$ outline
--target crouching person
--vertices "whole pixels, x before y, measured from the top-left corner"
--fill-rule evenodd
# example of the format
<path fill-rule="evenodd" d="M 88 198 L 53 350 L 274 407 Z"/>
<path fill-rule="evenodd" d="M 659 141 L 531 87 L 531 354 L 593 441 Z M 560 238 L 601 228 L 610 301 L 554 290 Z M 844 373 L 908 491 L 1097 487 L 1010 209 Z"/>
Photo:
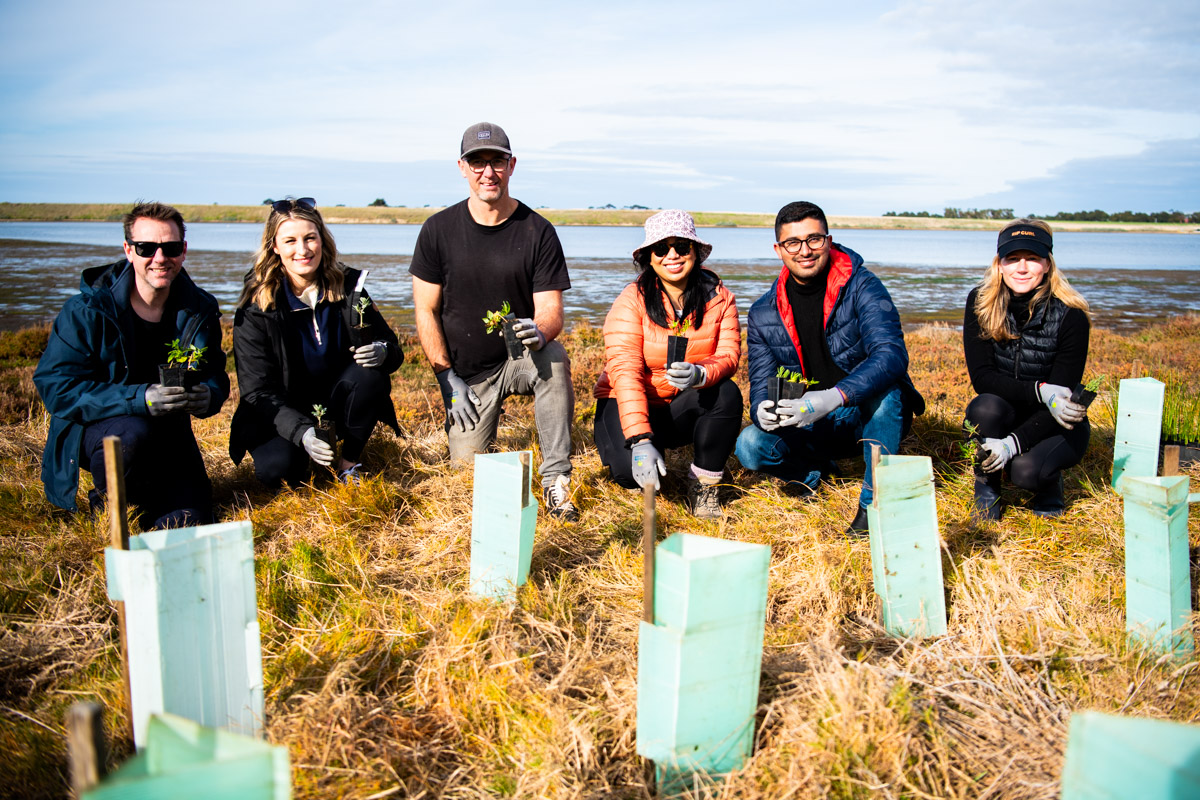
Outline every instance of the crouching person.
<path fill-rule="evenodd" d="M 731 380 L 740 360 L 740 331 L 735 299 L 716 274 L 701 267 L 713 248 L 698 237 L 690 214 L 672 209 L 653 215 L 645 223 L 645 241 L 632 255 L 641 275 L 620 293 L 604 323 L 605 366 L 593 393 L 598 397 L 593 431 L 599 454 L 615 482 L 629 489 L 652 483 L 657 489 L 666 470 L 661 450 L 693 444 L 695 453 L 688 474 L 688 501 L 691 512 L 701 518 L 719 517 L 722 511 L 718 493 L 726 463 L 741 427 L 743 403 L 739 387 Z M 668 363 L 668 334 L 689 330 L 686 358 Z"/>
<path fill-rule="evenodd" d="M 195 285 L 183 267 L 186 253 L 185 226 L 181 214 L 170 205 L 140 202 L 123 218 L 125 259 L 83 271 L 80 292 L 68 300 L 58 315 L 33 378 L 51 419 L 41 472 L 48 500 L 62 508 L 75 511 L 80 466 L 92 473 L 94 486 L 88 496 L 93 514 L 103 507 L 107 488 L 103 441 L 108 435 L 121 438 L 127 501 L 136 508 L 143 529 L 205 524 L 212 522 L 212 489 L 191 426 L 191 418 L 215 415 L 228 396 L 230 387 L 221 346 L 220 312 L 215 298 Z M 158 374 L 172 348 L 192 355 L 193 387 L 163 386 Z"/>
<path fill-rule="evenodd" d="M 248 273 L 235 318 L 233 336 L 240 400 L 231 425 L 230 456 L 236 465 L 249 451 L 258 480 L 276 489 L 285 481 L 295 486 L 310 477 L 313 463 L 334 469 L 342 483 L 357 483 L 363 469 L 359 459 L 378 420 L 400 432 L 390 395 L 391 375 L 404 361 L 397 338 L 363 290 L 356 294 L 360 272 L 338 263 L 335 242 L 312 198 L 274 202 L 252 270 Z M 336 434 L 323 438 L 317 423 L 332 422 Z M 334 436 L 342 441 L 341 453 L 335 459 Z"/>
<path fill-rule="evenodd" d="M 924 413 L 924 402 L 907 375 L 908 357 L 898 313 L 883 283 L 864 266 L 861 256 L 832 241 L 824 212 L 812 203 L 800 202 L 787 205 L 777 214 L 775 251 L 784 265 L 774 285 L 752 305 L 748 315 L 748 347 L 752 423 L 739 436 L 735 453 L 744 467 L 766 473 L 813 491 L 834 469 L 833 459 L 863 453 L 866 466 L 857 512 L 846 531 L 850 536 L 868 533 L 866 509 L 873 499 L 870 447 L 877 443 L 885 454 L 895 454 L 914 414 Z M 815 383 L 801 399 L 769 400 L 767 382 L 782 367 Z"/>

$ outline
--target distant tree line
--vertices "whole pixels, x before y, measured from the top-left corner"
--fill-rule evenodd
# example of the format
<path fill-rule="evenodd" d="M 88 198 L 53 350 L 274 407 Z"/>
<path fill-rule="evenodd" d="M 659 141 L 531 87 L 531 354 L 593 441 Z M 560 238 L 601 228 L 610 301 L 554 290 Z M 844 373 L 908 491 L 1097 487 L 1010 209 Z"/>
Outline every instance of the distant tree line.
<path fill-rule="evenodd" d="M 1154 212 L 1143 212 L 1123 211 L 1110 214 L 1102 210 L 1097 209 L 1090 211 L 1068 212 L 1059 212 L 1053 215 L 1043 216 L 1028 214 L 1028 218 L 1056 221 L 1142 222 L 1159 223 L 1200 223 L 1200 211 L 1187 213 L 1174 210 Z M 946 207 L 942 214 L 931 213 L 927 211 L 914 212 L 908 211 L 888 211 L 882 216 L 891 217 L 906 217 L 966 219 L 1007 220 L 1016 218 L 1012 209 L 963 209 Z"/>

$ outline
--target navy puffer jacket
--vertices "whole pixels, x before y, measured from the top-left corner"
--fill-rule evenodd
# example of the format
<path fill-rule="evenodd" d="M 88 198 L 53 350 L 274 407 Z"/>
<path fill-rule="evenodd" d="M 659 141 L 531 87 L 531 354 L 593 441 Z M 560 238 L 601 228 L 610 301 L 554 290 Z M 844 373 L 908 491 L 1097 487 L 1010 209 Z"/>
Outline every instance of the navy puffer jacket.
<path fill-rule="evenodd" d="M 836 385 L 846 397 L 846 405 L 856 405 L 898 383 L 901 387 L 906 409 L 916 415 L 923 413 L 926 404 L 907 374 L 908 357 L 898 312 L 882 282 L 863 266 L 863 258 L 853 251 L 835 243 L 832 247 L 824 306 L 824 328 L 831 355 L 846 377 Z M 793 371 L 801 371 L 802 359 L 784 284 L 790 274 L 785 266 L 771 288 L 754 303 L 748 313 L 747 349 L 749 354 L 750 408 L 755 409 L 768 396 L 767 382 L 781 366 Z"/>

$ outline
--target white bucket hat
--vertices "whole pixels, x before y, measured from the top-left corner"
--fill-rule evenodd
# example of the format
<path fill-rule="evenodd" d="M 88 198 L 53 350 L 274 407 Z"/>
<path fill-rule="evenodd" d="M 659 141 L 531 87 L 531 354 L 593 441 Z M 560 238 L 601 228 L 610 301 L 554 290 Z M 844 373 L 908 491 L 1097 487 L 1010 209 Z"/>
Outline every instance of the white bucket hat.
<path fill-rule="evenodd" d="M 712 245 L 697 237 L 694 220 L 686 211 L 672 209 L 659 212 L 649 217 L 645 223 L 645 239 L 641 245 L 632 252 L 633 262 L 638 263 L 640 254 L 643 249 L 655 243 L 670 237 L 689 239 L 697 244 L 697 267 L 711 255 Z"/>

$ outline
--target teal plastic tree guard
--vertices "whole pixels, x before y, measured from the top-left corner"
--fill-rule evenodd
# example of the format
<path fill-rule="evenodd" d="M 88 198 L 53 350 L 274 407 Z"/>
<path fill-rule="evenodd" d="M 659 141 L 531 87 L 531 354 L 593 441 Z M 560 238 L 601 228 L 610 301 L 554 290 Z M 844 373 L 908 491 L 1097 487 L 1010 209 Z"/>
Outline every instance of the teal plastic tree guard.
<path fill-rule="evenodd" d="M 925 456 L 881 455 L 874 469 L 874 492 L 872 505 L 867 508 L 874 588 L 881 601 L 884 628 L 893 636 L 918 637 L 945 635 L 947 625 L 941 555 L 931 459 Z"/>
<path fill-rule="evenodd" d="M 1188 501 L 1189 479 L 1185 476 L 1150 478 L 1126 476 L 1121 484 L 1124 504 L 1127 631 L 1131 642 L 1139 641 L 1161 650 L 1174 650 L 1177 655 L 1190 656 L 1195 648 L 1190 624 L 1191 606 L 1188 535 Z"/>
<path fill-rule="evenodd" d="M 1153 719 L 1124 717 L 1094 712 L 1082 712 L 1071 715 L 1067 751 L 1062 774 L 1062 800 L 1192 800 L 1200 796 L 1200 726 Z"/>
<path fill-rule="evenodd" d="M 695 772 L 714 778 L 741 766 L 752 750 L 761 665 L 770 549 L 766 546 L 676 532 L 657 546 L 654 582 L 655 624 L 641 622 L 639 634 L 637 711 L 637 753 L 655 762 L 660 793 L 681 790 Z"/>
<path fill-rule="evenodd" d="M 1154 477 L 1158 475 L 1159 446 L 1161 434 L 1165 385 L 1152 377 L 1134 379 L 1120 380 L 1118 402 L 1118 417 L 1116 423 L 1112 485 L 1114 489 L 1121 490 L 1120 481 L 1123 476 Z"/>
<path fill-rule="evenodd" d="M 81 795 L 81 800 L 147 800 L 165 798 L 173 800 L 288 800 L 291 796 L 289 755 L 286 747 L 271 745 L 252 738 L 204 726 L 171 714 L 154 714 L 148 720 L 145 745 L 140 752 L 94 787 Z"/>
<path fill-rule="evenodd" d="M 262 656 L 256 606 L 252 526 L 248 520 L 228 523 L 145 533 L 130 539 L 130 550 L 105 549 L 109 598 L 126 602 L 132 713 L 135 743 L 140 749 L 146 742 L 149 715 L 166 711 L 209 726 L 225 728 L 247 735 L 261 736 L 263 711 Z"/>
<path fill-rule="evenodd" d="M 531 451 L 475 455 L 470 574 L 471 592 L 503 602 L 515 598 L 516 589 L 527 581 L 531 558 L 537 514 L 537 504 L 531 490 Z"/>

